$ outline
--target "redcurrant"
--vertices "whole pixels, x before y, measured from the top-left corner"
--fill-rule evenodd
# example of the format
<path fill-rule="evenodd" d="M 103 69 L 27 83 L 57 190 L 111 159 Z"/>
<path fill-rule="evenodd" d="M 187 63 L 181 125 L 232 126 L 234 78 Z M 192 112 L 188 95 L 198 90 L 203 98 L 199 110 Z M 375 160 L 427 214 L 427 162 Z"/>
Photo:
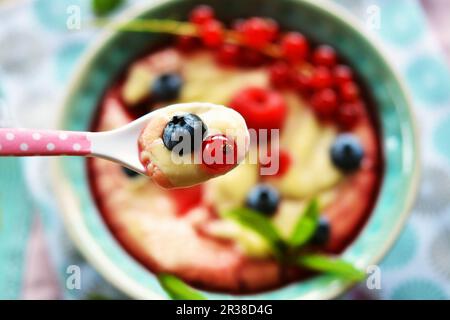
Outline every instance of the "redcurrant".
<path fill-rule="evenodd" d="M 359 89 L 357 85 L 352 81 L 348 82 L 346 82 L 339 86 L 340 95 L 342 99 L 343 100 L 349 102 L 355 101 L 359 96 Z"/>
<path fill-rule="evenodd" d="M 275 39 L 278 29 L 276 22 L 270 19 L 267 19 L 256 17 L 246 20 L 238 27 L 242 35 L 244 44 L 252 48 L 259 49 L 263 48 L 268 44 Z"/>
<path fill-rule="evenodd" d="M 241 66 L 244 67 L 258 67 L 262 65 L 267 61 L 265 56 L 261 53 L 256 50 L 249 48 L 241 48 L 240 61 Z"/>
<path fill-rule="evenodd" d="M 285 88 L 290 86 L 292 82 L 291 75 L 291 70 L 287 63 L 281 62 L 277 62 L 269 68 L 269 75 L 270 81 L 272 85 L 273 86 L 277 88 Z"/>
<path fill-rule="evenodd" d="M 216 173 L 222 173 L 226 172 L 230 170 L 237 165 L 237 147 L 235 142 L 233 139 L 221 134 L 210 136 L 205 139 L 202 144 L 202 166 L 206 171 Z"/>
<path fill-rule="evenodd" d="M 219 46 L 223 43 L 224 39 L 224 31 L 222 23 L 216 20 L 211 20 L 199 26 L 200 30 L 200 35 L 203 42 L 206 46 L 211 47 L 217 47 Z"/>
<path fill-rule="evenodd" d="M 180 51 L 185 52 L 190 52 L 197 48 L 198 44 L 198 39 L 194 37 L 188 36 L 179 36 L 178 38 L 177 36 L 176 46 Z"/>
<path fill-rule="evenodd" d="M 313 74 L 309 73 L 300 72 L 293 77 L 293 82 L 296 89 L 303 95 L 308 95 L 312 89 L 314 87 L 312 86 L 313 80 Z"/>
<path fill-rule="evenodd" d="M 294 62 L 303 60 L 307 57 L 309 47 L 308 42 L 304 36 L 300 33 L 296 32 L 289 32 L 282 38 L 281 43 L 282 56 L 289 60 Z"/>
<path fill-rule="evenodd" d="M 361 112 L 364 107 L 363 103 L 360 101 L 356 101 L 351 103 L 345 103 L 340 106 L 338 110 L 337 116 L 337 120 L 339 124 L 342 128 L 347 130 L 353 128 L 356 124 L 360 118 Z"/>
<path fill-rule="evenodd" d="M 218 51 L 216 55 L 217 61 L 222 64 L 227 66 L 232 65 L 236 65 L 239 61 L 240 49 L 237 45 L 229 44 L 224 44 Z"/>
<path fill-rule="evenodd" d="M 337 58 L 335 50 L 330 46 L 326 45 L 321 45 L 314 50 L 313 57 L 313 62 L 317 65 L 321 65 L 330 67 L 335 65 L 336 64 L 336 60 Z"/>
<path fill-rule="evenodd" d="M 333 79 L 332 75 L 330 71 L 327 67 L 322 66 L 318 66 L 313 72 L 312 78 L 311 81 L 311 86 L 314 88 L 319 89 L 331 87 L 333 84 Z"/>
<path fill-rule="evenodd" d="M 353 77 L 353 73 L 350 67 L 349 67 L 345 65 L 337 65 L 333 70 L 333 74 L 336 84 L 341 85 L 346 82 L 351 81 L 352 81 Z"/>
<path fill-rule="evenodd" d="M 191 12 L 189 17 L 189 21 L 195 24 L 200 25 L 210 21 L 214 19 L 215 15 L 214 11 L 210 6 L 206 5 L 202 5 L 195 7 Z"/>
<path fill-rule="evenodd" d="M 334 90 L 329 88 L 325 88 L 327 89 L 322 89 L 314 93 L 311 99 L 311 104 L 315 112 L 319 117 L 324 118 L 328 118 L 334 115 L 337 109 L 338 103 L 337 96 Z"/>

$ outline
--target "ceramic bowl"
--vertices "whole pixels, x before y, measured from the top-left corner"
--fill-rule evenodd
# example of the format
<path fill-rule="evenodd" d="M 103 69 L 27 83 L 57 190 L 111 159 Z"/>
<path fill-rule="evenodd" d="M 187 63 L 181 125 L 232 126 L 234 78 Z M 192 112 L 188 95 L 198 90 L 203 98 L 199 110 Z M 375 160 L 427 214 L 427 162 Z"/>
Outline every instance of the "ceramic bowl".
<path fill-rule="evenodd" d="M 367 223 L 357 238 L 343 253 L 344 258 L 362 268 L 378 263 L 391 246 L 398 235 L 408 215 L 415 193 L 419 172 L 417 140 L 411 106 L 405 87 L 378 44 L 351 15 L 341 8 L 328 1 L 306 0 L 213 0 L 208 2 L 217 10 L 220 19 L 225 20 L 248 16 L 269 16 L 280 22 L 283 28 L 301 31 L 315 41 L 332 45 L 357 70 L 374 100 L 381 125 L 381 139 L 386 164 L 380 192 L 374 209 Z M 104 223 L 90 191 L 85 160 L 81 158 L 61 158 L 54 162 L 54 184 L 68 231 L 78 247 L 92 265 L 109 281 L 132 298 L 155 299 L 167 297 L 154 275 L 137 262 L 119 245 Z M 88 130 L 95 114 L 96 108 L 106 88 L 129 63 L 144 52 L 150 44 L 165 40 L 165 35 L 144 33 L 126 33 L 107 31 L 95 43 L 85 55 L 71 84 L 65 103 L 61 127 L 70 130 Z M 208 298 L 239 299 L 326 299 L 333 298 L 342 293 L 350 286 L 349 282 L 325 275 L 321 275 L 271 291 L 258 294 L 237 296 L 205 292 Z M 184 20 L 189 10 L 202 1 L 193 0 L 173 1 L 151 1 L 126 12 L 119 18 L 123 20 L 138 18 L 166 18 Z"/>

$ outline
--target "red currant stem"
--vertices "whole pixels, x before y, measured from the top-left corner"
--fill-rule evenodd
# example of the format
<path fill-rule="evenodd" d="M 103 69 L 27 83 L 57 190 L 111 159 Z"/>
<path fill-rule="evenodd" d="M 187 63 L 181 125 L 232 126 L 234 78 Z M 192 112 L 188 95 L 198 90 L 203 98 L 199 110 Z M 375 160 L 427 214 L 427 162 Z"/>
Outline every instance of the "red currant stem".
<path fill-rule="evenodd" d="M 314 70 L 314 66 L 311 64 L 305 61 L 301 63 L 299 67 L 299 71 L 303 74 L 307 76 L 310 76 L 312 74 Z"/>
<path fill-rule="evenodd" d="M 225 30 L 225 42 L 228 43 L 243 46 L 245 46 L 242 40 L 242 36 L 237 32 L 232 30 Z M 262 53 L 273 58 L 280 58 L 281 56 L 281 51 L 277 45 L 273 44 L 270 44 L 260 50 Z"/>
<path fill-rule="evenodd" d="M 107 19 L 98 18 L 94 21 L 94 25 L 98 27 L 102 27 L 114 30 L 129 32 L 142 32 L 163 33 L 167 33 L 175 35 L 184 36 L 200 37 L 197 26 L 192 23 L 166 19 L 137 19 L 127 22 L 112 22 Z M 231 30 L 225 30 L 225 42 L 228 43 L 244 46 L 241 35 L 237 31 Z M 270 44 L 260 50 L 262 53 L 273 58 L 281 58 L 282 56 L 281 50 L 279 46 L 275 44 Z M 301 68 L 311 69 L 309 64 L 306 62 L 302 64 Z"/>
<path fill-rule="evenodd" d="M 186 22 L 180 22 L 175 20 L 161 19 L 137 19 L 127 22 L 118 22 L 112 23 L 106 19 L 95 19 L 95 25 L 99 27 L 104 27 L 109 29 L 127 32 L 139 32 L 166 33 L 183 36 L 199 36 L 197 31 L 197 27 L 193 24 Z"/>

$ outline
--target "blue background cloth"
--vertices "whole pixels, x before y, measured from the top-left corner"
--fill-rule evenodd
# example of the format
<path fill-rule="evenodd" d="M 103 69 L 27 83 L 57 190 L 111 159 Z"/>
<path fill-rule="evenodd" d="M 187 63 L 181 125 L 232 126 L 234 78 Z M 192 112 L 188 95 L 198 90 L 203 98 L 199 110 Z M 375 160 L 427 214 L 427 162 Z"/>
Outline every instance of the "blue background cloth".
<path fill-rule="evenodd" d="M 25 248 L 30 230 L 32 209 L 31 202 L 28 191 L 24 183 L 21 164 L 19 160 L 11 158 L 0 158 L 0 292 L 1 290 L 0 298 L 17 298 L 21 292 L 22 277 L 25 257 Z M 4 98 L 0 91 L 0 127 L 10 125 L 9 114 L 5 107 Z"/>

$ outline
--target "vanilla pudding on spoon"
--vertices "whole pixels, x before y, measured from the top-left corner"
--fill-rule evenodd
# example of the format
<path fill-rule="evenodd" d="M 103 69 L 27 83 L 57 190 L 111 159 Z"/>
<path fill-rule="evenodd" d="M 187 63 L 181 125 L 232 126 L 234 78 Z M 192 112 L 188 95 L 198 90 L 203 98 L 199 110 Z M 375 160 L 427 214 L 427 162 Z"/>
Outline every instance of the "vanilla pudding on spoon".
<path fill-rule="evenodd" d="M 224 106 L 207 103 L 185 103 L 170 106 L 156 111 L 149 121 L 139 137 L 140 159 L 145 168 L 147 174 L 159 185 L 165 188 L 173 188 L 191 186 L 228 172 L 243 160 L 248 150 L 249 140 L 249 135 L 245 121 L 241 115 L 232 109 Z"/>

